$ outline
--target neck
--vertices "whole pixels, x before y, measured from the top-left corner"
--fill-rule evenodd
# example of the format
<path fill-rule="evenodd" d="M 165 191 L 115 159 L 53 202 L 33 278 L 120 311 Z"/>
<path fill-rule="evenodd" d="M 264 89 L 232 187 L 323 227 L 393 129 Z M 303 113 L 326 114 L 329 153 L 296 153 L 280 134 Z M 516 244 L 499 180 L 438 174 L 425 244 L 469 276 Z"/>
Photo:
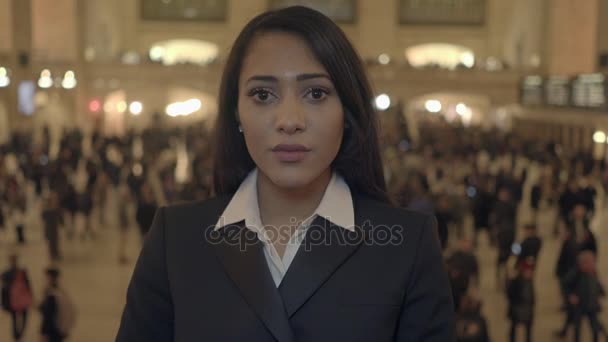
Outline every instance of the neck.
<path fill-rule="evenodd" d="M 264 225 L 280 223 L 285 224 L 292 223 L 291 219 L 295 218 L 299 223 L 312 215 L 319 204 L 331 179 L 332 173 L 329 168 L 309 184 L 300 188 L 282 188 L 277 186 L 261 172 L 258 173 L 257 185 L 258 191 L 258 200 L 261 219 Z"/>

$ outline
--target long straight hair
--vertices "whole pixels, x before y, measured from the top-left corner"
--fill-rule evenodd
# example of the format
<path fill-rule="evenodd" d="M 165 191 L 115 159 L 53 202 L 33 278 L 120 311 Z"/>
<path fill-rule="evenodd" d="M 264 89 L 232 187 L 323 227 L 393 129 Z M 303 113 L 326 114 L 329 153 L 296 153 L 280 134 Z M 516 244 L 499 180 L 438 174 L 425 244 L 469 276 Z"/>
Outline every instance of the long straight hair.
<path fill-rule="evenodd" d="M 342 30 L 330 19 L 319 12 L 309 8 L 300 6 L 293 6 L 260 14 L 249 22 L 239 34 L 230 52 L 222 77 L 219 94 L 219 111 L 215 129 L 214 188 L 216 195 L 224 195 L 234 193 L 255 164 L 247 150 L 244 138 L 238 129 L 237 107 L 239 92 L 238 85 L 244 58 L 251 41 L 260 33 L 277 31 L 291 33 L 304 39 L 317 59 L 328 72 L 343 106 L 345 121 L 343 139 L 338 153 L 330 167 L 342 176 L 354 194 L 362 194 L 384 202 L 390 202 L 386 188 L 379 148 L 376 113 L 372 105 L 373 94 L 360 58 Z"/>

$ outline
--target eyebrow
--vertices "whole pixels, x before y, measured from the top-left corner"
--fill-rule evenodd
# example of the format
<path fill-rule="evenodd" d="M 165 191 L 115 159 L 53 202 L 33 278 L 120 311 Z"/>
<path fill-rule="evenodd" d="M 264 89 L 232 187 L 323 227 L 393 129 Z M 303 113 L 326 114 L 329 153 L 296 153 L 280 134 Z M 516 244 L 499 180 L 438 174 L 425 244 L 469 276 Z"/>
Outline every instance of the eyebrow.
<path fill-rule="evenodd" d="M 296 76 L 296 81 L 301 81 L 318 78 L 325 78 L 331 81 L 331 79 L 327 74 L 321 73 L 308 73 L 306 74 L 300 74 Z M 268 75 L 254 75 L 248 79 L 246 83 L 248 83 L 252 81 L 278 82 L 278 78 L 274 76 Z"/>

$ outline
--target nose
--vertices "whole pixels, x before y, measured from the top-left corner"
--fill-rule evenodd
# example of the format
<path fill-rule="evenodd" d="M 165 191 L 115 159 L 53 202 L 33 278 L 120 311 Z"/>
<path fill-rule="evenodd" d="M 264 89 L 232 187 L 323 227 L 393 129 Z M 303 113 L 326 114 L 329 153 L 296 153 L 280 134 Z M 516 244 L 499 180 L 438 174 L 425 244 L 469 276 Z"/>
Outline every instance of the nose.
<path fill-rule="evenodd" d="M 277 110 L 275 126 L 278 132 L 288 134 L 293 134 L 306 130 L 306 119 L 303 110 L 297 100 L 285 99 L 281 105 L 276 108 Z"/>

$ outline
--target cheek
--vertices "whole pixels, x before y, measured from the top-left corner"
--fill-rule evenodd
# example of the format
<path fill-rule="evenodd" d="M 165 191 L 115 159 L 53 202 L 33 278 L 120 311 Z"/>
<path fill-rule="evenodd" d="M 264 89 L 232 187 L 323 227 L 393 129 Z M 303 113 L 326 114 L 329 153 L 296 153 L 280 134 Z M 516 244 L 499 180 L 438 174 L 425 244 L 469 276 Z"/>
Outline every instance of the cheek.
<path fill-rule="evenodd" d="M 247 120 L 243 122 L 244 136 L 247 148 L 250 154 L 255 160 L 257 156 L 262 154 L 265 149 L 268 148 L 267 144 L 265 143 L 268 139 L 268 130 L 263 124 L 260 120 Z"/>
<path fill-rule="evenodd" d="M 339 115 L 334 114 L 332 115 L 328 114 L 321 116 L 319 121 L 316 125 L 319 133 L 317 142 L 323 147 L 321 147 L 324 154 L 326 153 L 337 154 L 341 144 L 344 132 L 344 118 L 340 110 Z"/>
<path fill-rule="evenodd" d="M 256 151 L 262 149 L 264 145 L 263 143 L 267 138 L 269 134 L 267 121 L 266 123 L 263 119 L 268 117 L 259 108 L 245 101 L 239 101 L 239 120 L 243 130 L 242 134 L 244 135 L 245 141 L 250 154 L 254 155 Z"/>

